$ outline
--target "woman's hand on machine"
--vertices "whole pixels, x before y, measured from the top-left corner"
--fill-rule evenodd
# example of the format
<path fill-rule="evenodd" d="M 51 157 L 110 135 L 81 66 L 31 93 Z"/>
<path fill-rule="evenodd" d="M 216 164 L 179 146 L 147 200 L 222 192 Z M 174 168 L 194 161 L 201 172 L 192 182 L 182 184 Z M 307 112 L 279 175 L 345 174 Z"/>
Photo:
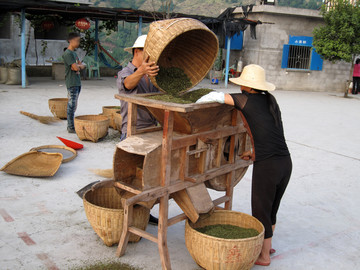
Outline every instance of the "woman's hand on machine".
<path fill-rule="evenodd" d="M 252 156 L 252 151 L 246 151 L 245 153 L 244 151 L 240 157 L 241 159 L 246 160 L 250 160 Z"/>
<path fill-rule="evenodd" d="M 213 102 L 224 103 L 225 101 L 225 94 L 221 92 L 212 91 L 206 95 L 202 96 L 201 98 L 196 101 L 196 103 L 208 103 Z"/>

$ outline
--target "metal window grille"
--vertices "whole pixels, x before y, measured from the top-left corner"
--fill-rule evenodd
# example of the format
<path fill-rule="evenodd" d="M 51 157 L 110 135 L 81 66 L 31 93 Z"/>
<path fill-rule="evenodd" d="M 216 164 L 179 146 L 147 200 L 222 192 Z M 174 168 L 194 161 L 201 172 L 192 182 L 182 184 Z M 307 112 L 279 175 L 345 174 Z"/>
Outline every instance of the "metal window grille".
<path fill-rule="evenodd" d="M 311 47 L 307 46 L 302 46 L 290 45 L 289 48 L 288 64 L 287 66 L 288 68 L 299 69 L 310 69 L 311 51 Z"/>

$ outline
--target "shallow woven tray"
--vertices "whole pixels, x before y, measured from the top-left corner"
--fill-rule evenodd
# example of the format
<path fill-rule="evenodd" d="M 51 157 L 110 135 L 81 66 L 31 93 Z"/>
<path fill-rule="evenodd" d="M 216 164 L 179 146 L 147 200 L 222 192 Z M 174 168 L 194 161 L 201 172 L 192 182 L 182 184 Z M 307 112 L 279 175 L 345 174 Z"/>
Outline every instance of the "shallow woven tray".
<path fill-rule="evenodd" d="M 62 162 L 63 158 L 62 154 L 58 153 L 50 153 L 34 151 L 30 151 L 19 156 L 9 162 L 2 168 L 0 170 L 10 174 L 31 177 L 49 177 L 55 175 L 60 166 Z"/>
<path fill-rule="evenodd" d="M 43 145 L 45 146 L 41 146 L 30 149 L 30 151 L 39 151 L 49 153 L 61 153 L 63 156 L 62 164 L 68 162 L 72 160 L 77 156 L 77 152 L 72 148 L 66 146 L 60 145 Z"/>

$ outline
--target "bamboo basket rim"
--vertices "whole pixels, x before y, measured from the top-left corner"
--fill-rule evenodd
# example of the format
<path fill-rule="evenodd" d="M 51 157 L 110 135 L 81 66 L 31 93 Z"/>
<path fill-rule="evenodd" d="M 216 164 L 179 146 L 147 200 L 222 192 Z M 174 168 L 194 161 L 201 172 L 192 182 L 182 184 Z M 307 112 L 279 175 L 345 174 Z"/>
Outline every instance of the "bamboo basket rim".
<path fill-rule="evenodd" d="M 67 98 L 52 98 L 47 101 L 64 101 L 69 99 Z"/>
<path fill-rule="evenodd" d="M 67 150 L 73 154 L 71 157 L 64 159 L 63 157 L 62 163 L 65 163 L 70 161 L 74 159 L 77 155 L 77 151 L 74 149 L 70 147 L 63 145 L 43 145 L 41 146 L 35 147 L 30 149 L 29 151 L 33 151 L 49 153 L 53 153 L 54 152 L 38 151 L 38 150 L 50 148 L 59 149 L 63 149 Z"/>
<path fill-rule="evenodd" d="M 97 205 L 93 203 L 88 200 L 87 201 L 86 195 L 91 192 L 93 192 L 97 189 L 115 189 L 115 191 L 116 191 L 115 187 L 107 187 L 102 186 L 98 187 L 93 188 L 95 189 L 90 189 L 84 193 L 83 197 L 83 201 L 91 205 L 95 208 L 99 209 L 100 210 L 104 210 L 112 212 L 122 212 L 125 210 L 122 208 L 116 209 L 112 208 L 104 207 Z M 117 193 L 119 197 L 121 197 L 117 192 L 115 193 Z M 114 180 L 110 180 L 108 181 L 112 181 Z"/>
<path fill-rule="evenodd" d="M 236 211 L 230 210 L 215 210 L 213 214 L 211 215 L 218 213 L 231 213 L 240 214 L 255 219 L 261 225 L 262 229 L 262 231 L 256 236 L 247 238 L 229 239 L 211 236 L 200 232 L 195 229 L 192 225 L 193 223 L 187 219 L 186 220 L 186 226 L 187 226 L 193 230 L 195 234 L 200 235 L 203 237 L 214 240 L 232 243 L 235 242 L 240 242 L 238 241 L 245 242 L 252 241 L 257 239 L 263 237 L 264 232 L 265 230 L 263 224 L 258 220 L 254 217 L 248 214 Z M 226 224 L 222 224 L 222 225 L 226 225 Z M 208 217 L 211 218 L 211 217 L 212 216 Z M 230 224 L 228 224 L 228 225 L 232 225 Z"/>
<path fill-rule="evenodd" d="M 84 115 L 76 116 L 74 119 L 81 122 L 98 122 L 109 121 L 109 120 L 108 116 L 101 114 L 97 114 L 99 115 L 92 114 L 94 115 Z M 90 117 L 99 118 L 101 119 L 93 119 L 95 120 L 89 119 L 81 119 L 85 117 Z"/>

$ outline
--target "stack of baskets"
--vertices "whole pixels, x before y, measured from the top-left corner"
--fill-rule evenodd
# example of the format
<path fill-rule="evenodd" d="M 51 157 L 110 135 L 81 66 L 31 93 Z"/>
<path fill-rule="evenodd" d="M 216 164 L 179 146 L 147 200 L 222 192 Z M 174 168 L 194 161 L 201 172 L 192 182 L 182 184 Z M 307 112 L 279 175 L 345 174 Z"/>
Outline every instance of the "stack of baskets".
<path fill-rule="evenodd" d="M 118 106 L 103 106 L 102 109 L 102 115 L 104 115 L 108 117 L 110 121 L 110 127 L 114 129 L 117 129 L 116 120 L 115 118 L 117 113 L 118 112 L 120 111 L 120 107 Z"/>
<path fill-rule="evenodd" d="M 106 186 L 102 185 L 89 190 L 84 194 L 83 201 L 86 215 L 93 229 L 108 247 L 119 242 L 121 236 L 123 224 L 124 211 L 122 208 L 121 197 L 112 185 L 113 181 L 111 179 Z M 134 207 L 132 225 L 140 229 L 145 230 L 149 220 L 150 214 L 150 210 L 142 206 L 136 205 Z M 134 242 L 138 242 L 142 237 L 132 234 L 131 234 L 128 241 Z"/>

